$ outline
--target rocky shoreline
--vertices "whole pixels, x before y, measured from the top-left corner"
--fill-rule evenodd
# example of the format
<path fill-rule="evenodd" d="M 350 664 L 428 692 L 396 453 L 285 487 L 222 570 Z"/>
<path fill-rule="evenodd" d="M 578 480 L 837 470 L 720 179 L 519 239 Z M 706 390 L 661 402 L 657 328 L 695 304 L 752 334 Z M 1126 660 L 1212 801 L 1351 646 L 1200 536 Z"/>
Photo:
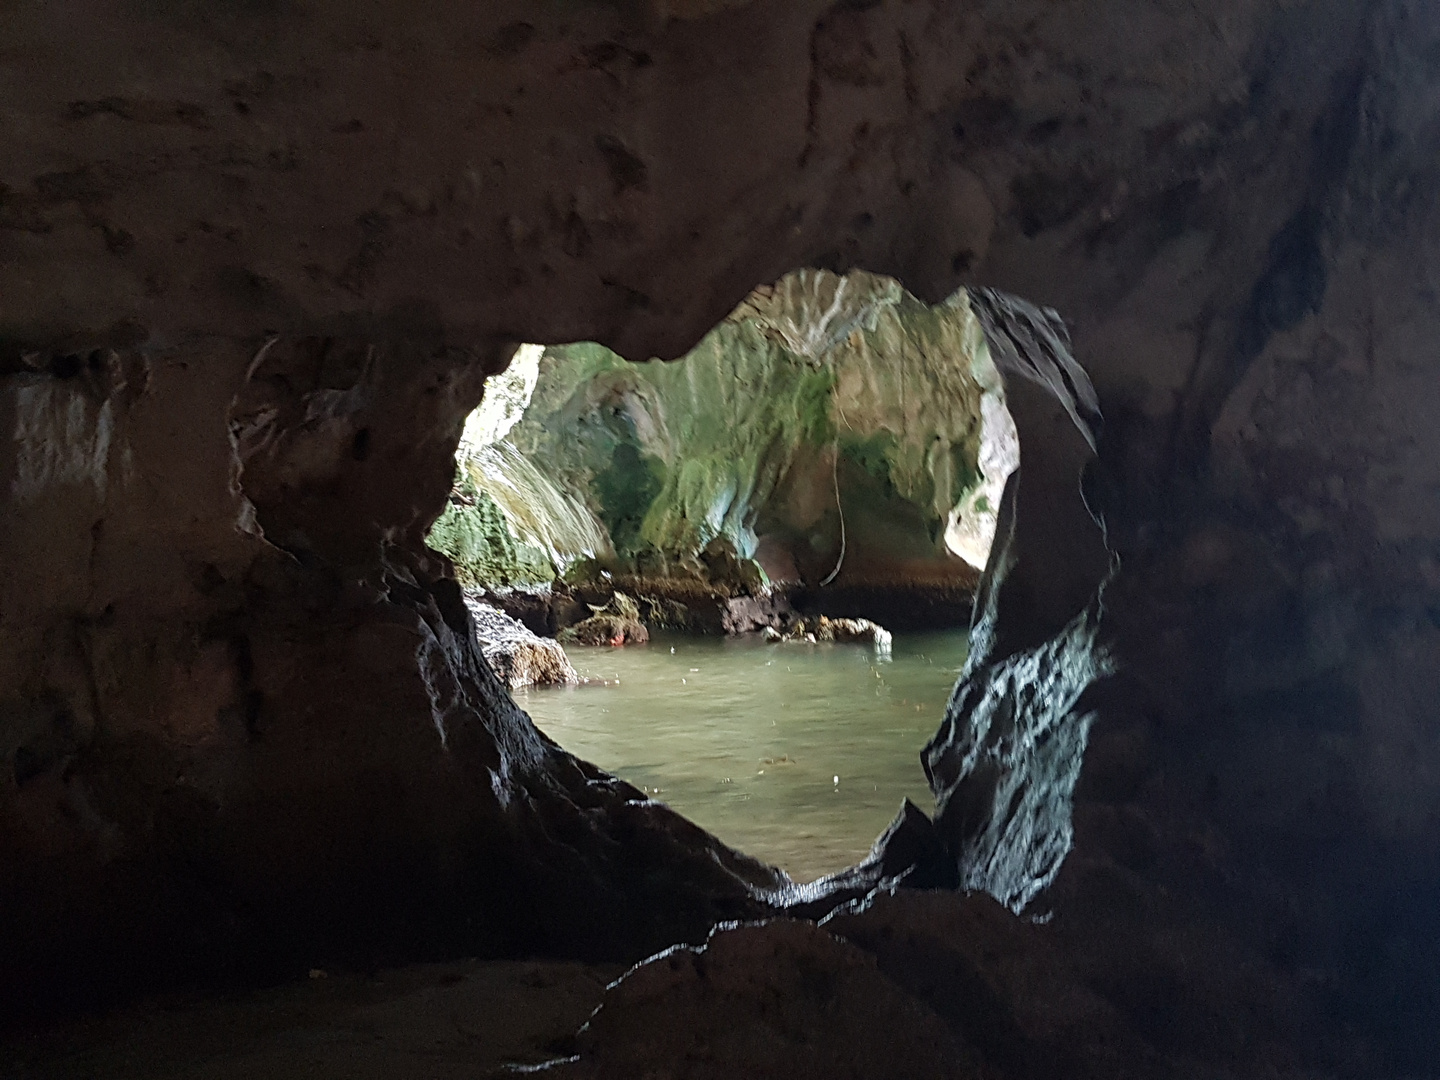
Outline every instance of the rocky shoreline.
<path fill-rule="evenodd" d="M 501 593 L 470 589 L 464 595 L 481 651 L 499 679 L 513 690 L 526 687 L 576 685 L 586 681 L 579 676 L 563 649 L 568 644 L 617 647 L 649 643 L 650 632 L 641 611 L 666 613 L 665 600 L 649 597 L 638 600 L 616 589 L 603 606 L 576 601 L 568 590 L 511 590 Z M 757 603 L 753 610 L 765 613 L 749 620 L 732 620 L 730 625 L 745 625 L 745 629 L 731 633 L 759 633 L 766 642 L 798 644 L 844 643 L 869 644 L 882 653 L 892 648 L 892 632 L 871 620 L 863 618 L 806 617 L 778 604 L 768 609 Z M 660 626 L 674 630 L 676 625 L 661 621 Z M 682 624 L 678 629 L 693 630 L 693 625 Z"/>
<path fill-rule="evenodd" d="M 889 603 L 878 603 L 866 592 L 775 586 L 753 592 L 729 589 L 690 579 L 616 577 L 606 580 L 576 584 L 557 583 L 530 587 L 492 587 L 467 590 L 466 595 L 524 625 L 532 634 L 564 641 L 566 630 L 576 630 L 569 638 L 587 644 L 607 644 L 618 634 L 631 644 L 642 640 L 639 629 L 730 636 L 771 631 L 787 638 L 806 623 L 812 631 L 821 623 L 867 622 L 894 632 L 968 626 L 973 592 L 962 587 L 933 588 L 917 586 L 889 594 Z"/>
<path fill-rule="evenodd" d="M 824 616 L 813 619 L 797 619 L 783 631 L 768 626 L 762 634 L 767 642 L 822 643 L 864 643 L 873 645 L 879 651 L 889 651 L 894 638 L 889 631 L 869 619 L 830 619 Z"/>

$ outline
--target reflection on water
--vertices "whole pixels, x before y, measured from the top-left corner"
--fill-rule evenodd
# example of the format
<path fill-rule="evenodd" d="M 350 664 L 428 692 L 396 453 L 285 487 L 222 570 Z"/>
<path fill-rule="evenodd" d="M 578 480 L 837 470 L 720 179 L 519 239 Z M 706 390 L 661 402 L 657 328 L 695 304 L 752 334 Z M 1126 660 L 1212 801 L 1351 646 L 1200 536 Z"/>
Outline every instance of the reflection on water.
<path fill-rule="evenodd" d="M 782 867 L 803 882 L 861 859 L 907 796 L 929 812 L 934 804 L 919 762 L 919 751 L 936 729 L 967 649 L 964 631 L 897 635 L 888 656 L 861 645 L 766 644 L 756 639 L 656 638 L 651 644 L 620 649 L 567 646 L 567 651 L 582 676 L 618 681 L 618 685 L 520 691 L 515 698 L 545 732 L 570 751 L 630 781 L 740 849 Z"/>

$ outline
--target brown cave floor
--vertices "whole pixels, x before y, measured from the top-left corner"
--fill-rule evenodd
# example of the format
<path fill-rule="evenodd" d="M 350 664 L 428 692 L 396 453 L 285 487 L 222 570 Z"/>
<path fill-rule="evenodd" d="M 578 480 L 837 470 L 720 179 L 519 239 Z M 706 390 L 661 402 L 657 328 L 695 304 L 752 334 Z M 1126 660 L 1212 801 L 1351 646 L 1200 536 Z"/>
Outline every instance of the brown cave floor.
<path fill-rule="evenodd" d="M 157 999 L 114 1015 L 72 1022 L 0 1041 L 0 1078 L 86 1078 L 90 1080 L 291 1080 L 367 1080 L 371 1078 L 421 1077 L 432 1080 L 510 1075 L 507 1064 L 533 1064 L 568 1054 L 575 1033 L 599 1003 L 605 986 L 625 970 L 623 966 L 544 961 L 467 961 L 407 966 L 370 975 L 330 973 L 251 993 L 191 999 Z"/>

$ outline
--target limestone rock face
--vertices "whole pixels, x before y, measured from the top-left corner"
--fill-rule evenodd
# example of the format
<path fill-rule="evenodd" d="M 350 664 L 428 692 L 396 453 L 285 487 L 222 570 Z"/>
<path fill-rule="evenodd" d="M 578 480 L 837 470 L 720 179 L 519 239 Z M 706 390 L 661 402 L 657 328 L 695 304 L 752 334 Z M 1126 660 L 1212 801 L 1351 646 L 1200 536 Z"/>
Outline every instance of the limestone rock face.
<path fill-rule="evenodd" d="M 477 413 L 460 451 L 460 493 L 431 536 L 463 574 L 495 584 L 593 576 L 602 571 L 633 579 L 692 579 L 760 594 L 769 583 L 970 587 L 986 558 L 1005 479 L 1018 463 L 1018 449 L 1004 404 L 1004 392 L 963 291 L 934 307 L 920 303 L 889 277 L 804 270 L 756 291 L 675 364 L 632 364 L 597 344 L 579 344 L 526 353 L 493 383 L 496 400 L 515 403 L 504 433 Z M 468 532 L 494 534 L 486 550 L 468 540 Z"/>
<path fill-rule="evenodd" d="M 485 659 L 500 680 L 512 690 L 529 686 L 573 685 L 579 682 L 579 677 L 557 641 L 535 635 L 519 621 L 511 618 L 500 611 L 467 595 L 466 602 Z"/>
<path fill-rule="evenodd" d="M 975 299 L 1000 369 L 1013 391 L 1015 421 L 1024 445 L 1047 444 L 1044 456 L 1008 479 L 1000 509 L 1000 526 L 976 600 L 969 654 L 941 726 L 923 752 L 924 768 L 938 799 L 936 827 L 954 860 L 959 887 L 986 891 L 1019 911 L 1053 880 L 1072 845 L 1071 803 L 1094 715 L 1081 702 L 1094 683 L 1114 670 L 1101 636 L 1104 585 L 1114 566 L 1103 528 L 1085 501 L 1080 480 L 1093 455 L 1100 417 L 1093 387 L 1071 354 L 1064 326 L 1055 314 L 994 293 L 982 292 Z"/>
<path fill-rule="evenodd" d="M 715 918 L 768 912 L 759 892 L 783 883 L 784 875 L 716 846 L 691 867 L 732 886 L 686 885 L 655 909 L 605 864 L 611 828 L 654 848 L 657 872 L 680 850 L 710 850 L 717 842 L 655 802 L 553 747 L 520 712 L 483 658 L 458 587 L 422 538 L 453 477 L 453 447 L 481 389 L 486 362 L 477 355 L 331 344 L 252 351 L 227 347 L 144 355 L 101 354 L 66 376 L 37 371 L 4 380 L 7 438 L 4 603 L 0 846 L 4 949 L 0 999 L 5 1014 L 93 1002 L 228 970 L 244 980 L 330 964 L 433 952 L 557 951 L 633 957 L 707 930 Z M 643 915 L 630 942 L 601 931 L 605 903 Z M 400 395 L 391 380 L 413 363 L 430 371 L 422 386 Z M 564 914 L 578 887 L 593 914 Z"/>

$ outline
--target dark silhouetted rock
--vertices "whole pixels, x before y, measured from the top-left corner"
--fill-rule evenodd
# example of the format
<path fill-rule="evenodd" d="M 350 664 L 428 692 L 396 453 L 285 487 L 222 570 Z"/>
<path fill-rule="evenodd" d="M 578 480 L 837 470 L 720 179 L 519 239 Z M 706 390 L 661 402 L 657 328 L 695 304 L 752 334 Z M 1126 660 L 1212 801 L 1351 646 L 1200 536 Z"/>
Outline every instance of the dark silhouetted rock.
<path fill-rule="evenodd" d="M 647 1076 L 670 1076 L 692 1080 L 731 1080 L 738 1077 L 772 1080 L 911 1080 L 918 1077 L 957 1080 L 981 1076 L 973 1052 L 950 1032 L 935 1011 L 885 978 L 872 956 L 808 922 L 785 920 L 717 929 L 702 948 L 682 947 L 660 954 L 631 970 L 608 990 L 603 1003 L 578 1036 L 579 1061 L 559 1073 L 606 1080 Z"/>

